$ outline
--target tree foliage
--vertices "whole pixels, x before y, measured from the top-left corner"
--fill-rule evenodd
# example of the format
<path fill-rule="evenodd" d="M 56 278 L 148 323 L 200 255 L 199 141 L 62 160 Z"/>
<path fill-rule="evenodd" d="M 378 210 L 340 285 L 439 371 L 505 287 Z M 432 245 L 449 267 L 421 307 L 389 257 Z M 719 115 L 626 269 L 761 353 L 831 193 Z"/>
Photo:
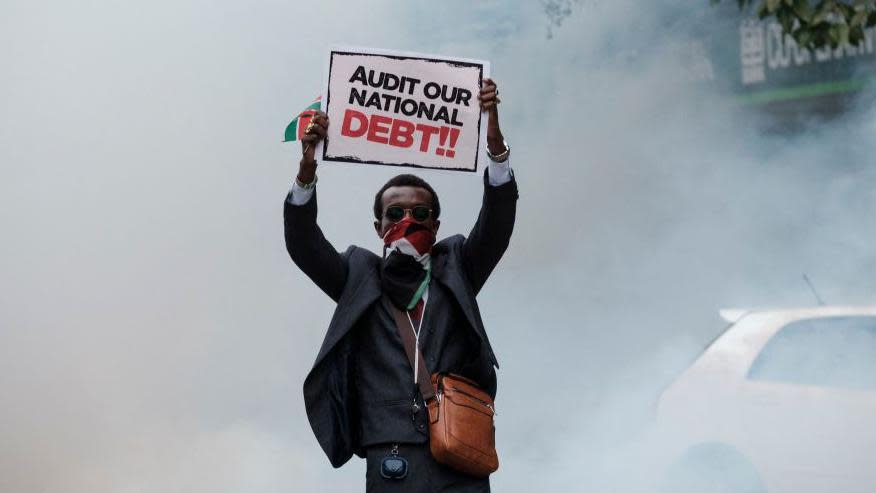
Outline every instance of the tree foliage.
<path fill-rule="evenodd" d="M 758 15 L 761 19 L 773 17 L 778 21 L 785 33 L 793 37 L 798 45 L 812 49 L 828 46 L 835 48 L 846 43 L 857 45 L 865 40 L 865 29 L 876 25 L 876 0 L 737 0 L 740 9 L 756 8 Z M 713 5 L 722 0 L 710 0 Z"/>

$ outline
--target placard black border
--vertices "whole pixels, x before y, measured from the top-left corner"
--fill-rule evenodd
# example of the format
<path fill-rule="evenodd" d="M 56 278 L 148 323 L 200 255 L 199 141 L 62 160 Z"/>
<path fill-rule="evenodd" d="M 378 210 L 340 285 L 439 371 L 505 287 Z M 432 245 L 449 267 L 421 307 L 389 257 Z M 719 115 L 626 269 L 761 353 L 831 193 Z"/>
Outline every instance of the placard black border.
<path fill-rule="evenodd" d="M 392 163 L 364 160 L 349 156 L 326 157 L 329 145 L 329 138 L 324 141 L 322 156 L 322 161 L 337 162 L 347 162 L 355 164 L 371 164 L 387 166 L 404 167 L 433 170 L 459 171 L 477 173 L 481 142 L 480 141 L 483 112 L 479 112 L 479 116 L 477 124 L 477 138 L 474 168 L 454 168 L 425 166 L 411 163 Z M 330 54 L 328 80 L 326 91 L 325 111 L 327 115 L 331 100 L 331 70 L 335 55 L 355 55 L 381 57 L 399 60 L 422 60 L 435 63 L 444 63 L 454 66 L 477 67 L 479 71 L 478 83 L 480 87 L 483 83 L 483 74 L 484 68 L 482 63 L 467 62 L 425 57 L 397 55 L 389 55 L 376 53 L 331 50 Z"/>

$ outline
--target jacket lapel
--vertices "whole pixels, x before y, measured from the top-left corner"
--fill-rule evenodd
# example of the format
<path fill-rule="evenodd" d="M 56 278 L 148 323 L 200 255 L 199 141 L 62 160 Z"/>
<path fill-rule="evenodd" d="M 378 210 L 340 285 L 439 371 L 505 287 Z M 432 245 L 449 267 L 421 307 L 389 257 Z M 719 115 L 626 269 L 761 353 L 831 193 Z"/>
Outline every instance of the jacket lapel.
<path fill-rule="evenodd" d="M 381 297 L 378 268 L 380 259 L 370 252 L 366 252 L 367 259 L 359 259 L 362 265 L 351 258 L 350 285 L 342 294 L 313 367 L 318 365 L 350 330 L 370 306 Z M 479 314 L 474 304 L 475 297 L 465 280 L 459 262 L 450 262 L 451 250 L 446 243 L 442 242 L 435 246 L 432 258 L 432 275 L 450 291 L 460 306 L 467 320 L 476 333 L 486 345 L 492 364 L 499 367 L 487 337 Z M 364 267 L 353 269 L 353 265 Z"/>
<path fill-rule="evenodd" d="M 313 367 L 318 365 L 332 349 L 350 330 L 372 303 L 380 297 L 381 291 L 379 283 L 379 276 L 377 270 L 377 258 L 373 253 L 368 252 L 374 259 L 369 258 L 364 261 L 364 268 L 353 268 L 354 263 L 351 258 L 349 275 L 351 276 L 349 287 L 343 291 L 331 321 L 324 340 Z"/>
<path fill-rule="evenodd" d="M 432 272 L 433 276 L 451 292 L 461 308 L 471 326 L 488 349 L 488 353 L 494 365 L 498 365 L 485 332 L 481 318 L 474 304 L 475 297 L 469 286 L 464 280 L 464 275 L 458 262 L 449 262 L 450 250 L 446 244 L 439 243 L 435 248 L 433 257 Z"/>

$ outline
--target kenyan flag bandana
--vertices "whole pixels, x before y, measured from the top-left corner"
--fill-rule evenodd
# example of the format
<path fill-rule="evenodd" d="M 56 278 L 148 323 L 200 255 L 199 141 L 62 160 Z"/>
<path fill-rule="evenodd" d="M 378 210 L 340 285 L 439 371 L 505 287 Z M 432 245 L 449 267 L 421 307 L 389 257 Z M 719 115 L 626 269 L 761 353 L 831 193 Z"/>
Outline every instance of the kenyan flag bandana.
<path fill-rule="evenodd" d="M 384 237 L 384 259 L 381 280 L 383 290 L 397 308 L 404 310 L 413 310 L 428 286 L 431 276 L 431 249 L 435 241 L 435 235 L 432 230 L 406 216 L 388 230 Z"/>
<path fill-rule="evenodd" d="M 307 125 L 316 112 L 320 109 L 321 103 L 321 96 L 318 96 L 312 103 L 290 122 L 285 131 L 284 142 L 299 140 L 303 137 Z"/>

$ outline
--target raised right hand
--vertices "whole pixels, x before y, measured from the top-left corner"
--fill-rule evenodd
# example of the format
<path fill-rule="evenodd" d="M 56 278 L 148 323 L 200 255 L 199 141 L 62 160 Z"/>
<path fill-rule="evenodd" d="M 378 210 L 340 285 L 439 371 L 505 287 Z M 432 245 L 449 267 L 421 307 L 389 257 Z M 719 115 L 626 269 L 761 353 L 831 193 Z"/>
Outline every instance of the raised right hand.
<path fill-rule="evenodd" d="M 298 179 L 301 183 L 311 183 L 315 176 L 316 167 L 315 154 L 315 149 L 319 141 L 326 137 L 329 120 L 326 114 L 321 111 L 316 111 L 314 116 L 308 124 L 305 134 L 301 139 L 302 149 L 302 157 L 299 168 Z"/>

